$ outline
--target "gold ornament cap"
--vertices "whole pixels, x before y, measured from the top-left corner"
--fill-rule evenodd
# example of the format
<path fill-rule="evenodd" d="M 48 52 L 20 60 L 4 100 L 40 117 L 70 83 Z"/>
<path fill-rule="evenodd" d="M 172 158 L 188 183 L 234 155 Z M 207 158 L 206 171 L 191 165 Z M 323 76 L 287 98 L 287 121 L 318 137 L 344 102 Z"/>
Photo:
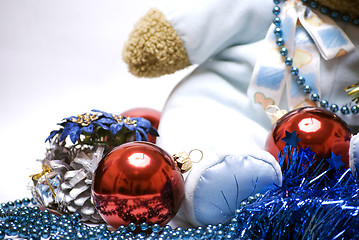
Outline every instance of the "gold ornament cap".
<path fill-rule="evenodd" d="M 192 168 L 192 163 L 196 163 L 202 160 L 203 156 L 203 152 L 201 150 L 197 149 L 194 149 L 189 152 L 190 153 L 182 152 L 175 154 L 172 156 L 178 170 L 182 173 L 184 173 L 188 171 Z M 192 161 L 190 157 L 191 153 L 195 151 L 199 151 L 201 155 L 200 159 L 196 161 Z"/>

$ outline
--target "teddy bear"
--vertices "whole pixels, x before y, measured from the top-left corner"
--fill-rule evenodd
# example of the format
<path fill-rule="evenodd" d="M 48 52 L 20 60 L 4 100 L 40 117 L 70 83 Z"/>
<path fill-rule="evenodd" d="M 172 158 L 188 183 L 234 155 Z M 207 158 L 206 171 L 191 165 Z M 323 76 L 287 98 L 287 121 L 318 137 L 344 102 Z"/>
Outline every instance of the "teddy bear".
<path fill-rule="evenodd" d="M 344 90 L 347 86 L 355 87 L 359 79 L 359 0 L 296 0 L 278 1 L 261 0 L 255 1 L 211 0 L 161 1 L 136 23 L 123 50 L 123 57 L 131 73 L 139 77 L 153 78 L 174 73 L 191 65 L 196 66 L 172 91 L 162 111 L 157 144 L 170 153 L 199 149 L 202 154 L 201 161 L 194 164 L 191 170 L 184 174 L 185 182 L 185 199 L 172 224 L 176 226 L 196 226 L 222 223 L 229 220 L 240 201 L 282 184 L 282 172 L 276 158 L 264 150 L 265 142 L 272 125 L 268 108 L 274 106 L 288 111 L 305 106 L 317 106 L 329 109 L 337 114 L 351 127 L 353 134 L 357 133 L 359 124 L 358 98 L 352 101 Z M 351 140 L 349 153 L 354 171 L 358 163 L 358 147 L 359 139 L 355 134 Z M 293 76 L 297 77 L 297 82 L 291 81 Z"/>

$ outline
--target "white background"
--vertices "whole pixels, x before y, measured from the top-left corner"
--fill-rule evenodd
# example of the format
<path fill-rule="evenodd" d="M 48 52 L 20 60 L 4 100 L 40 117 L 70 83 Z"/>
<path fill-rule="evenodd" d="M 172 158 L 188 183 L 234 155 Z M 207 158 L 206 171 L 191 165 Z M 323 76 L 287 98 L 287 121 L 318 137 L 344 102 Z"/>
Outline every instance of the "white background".
<path fill-rule="evenodd" d="M 122 61 L 121 52 L 130 32 L 137 20 L 155 4 L 155 0 L 57 0 L 0 0 L 0 113 L 0 203 L 32 196 L 27 186 L 30 181 L 29 175 L 41 172 L 41 165 L 35 160 L 43 158 L 48 145 L 43 142 L 51 131 L 58 128 L 57 123 L 61 122 L 62 118 L 87 112 L 94 108 L 117 114 L 134 107 L 149 107 L 160 111 L 171 90 L 187 71 L 155 79 L 139 79 L 128 73 L 126 64 Z"/>

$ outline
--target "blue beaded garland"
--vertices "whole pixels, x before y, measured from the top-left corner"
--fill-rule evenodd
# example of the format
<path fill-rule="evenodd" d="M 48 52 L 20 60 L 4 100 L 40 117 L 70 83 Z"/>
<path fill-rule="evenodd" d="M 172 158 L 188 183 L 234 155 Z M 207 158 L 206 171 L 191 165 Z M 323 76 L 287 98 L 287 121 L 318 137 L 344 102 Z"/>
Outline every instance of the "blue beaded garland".
<path fill-rule="evenodd" d="M 275 5 L 272 11 L 275 16 L 273 22 L 275 26 L 274 33 L 276 37 L 276 45 L 280 47 L 280 52 L 281 56 L 285 57 L 284 61 L 285 65 L 291 68 L 290 71 L 291 75 L 296 77 L 297 84 L 302 87 L 305 94 L 311 94 L 311 100 L 314 102 L 319 102 L 319 106 L 323 108 L 328 108 L 335 113 L 339 111 L 344 115 L 351 114 L 349 113 L 358 114 L 359 112 L 359 106 L 357 105 L 352 106 L 349 108 L 346 104 L 340 108 L 337 104 L 331 104 L 329 108 L 329 103 L 326 99 L 321 99 L 317 93 L 312 93 L 312 90 L 310 86 L 306 84 L 304 76 L 299 75 L 299 68 L 293 65 L 293 59 L 287 56 L 288 54 L 288 49 L 284 46 L 286 41 L 282 38 L 283 32 L 281 28 L 281 20 L 279 16 L 278 16 L 281 11 L 279 6 L 280 0 L 273 0 Z M 337 11 L 333 11 L 326 7 L 321 5 L 314 1 L 302 0 L 303 3 L 309 3 L 311 8 L 319 8 L 320 12 L 328 15 L 335 19 L 340 17 L 343 21 L 347 22 L 352 21 L 352 24 L 359 25 L 359 19 L 357 18 L 352 19 L 347 15 L 340 15 Z"/>

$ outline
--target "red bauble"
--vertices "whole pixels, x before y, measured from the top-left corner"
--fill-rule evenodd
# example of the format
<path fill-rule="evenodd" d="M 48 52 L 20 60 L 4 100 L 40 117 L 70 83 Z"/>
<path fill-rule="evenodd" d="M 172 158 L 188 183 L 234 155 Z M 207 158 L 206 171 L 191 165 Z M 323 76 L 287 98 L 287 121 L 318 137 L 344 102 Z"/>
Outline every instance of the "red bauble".
<path fill-rule="evenodd" d="M 117 229 L 121 225 L 127 225 L 131 222 L 138 224 L 143 222 L 164 225 L 168 223 L 178 211 L 184 196 L 184 182 L 182 174 L 177 170 L 173 160 L 170 155 L 156 145 L 146 142 L 130 142 L 121 145 L 115 148 L 101 160 L 94 174 L 94 178 L 92 188 L 92 195 L 95 206 L 102 218 L 110 225 Z"/>
<path fill-rule="evenodd" d="M 269 152 L 276 158 L 278 157 L 279 150 L 283 151 L 286 144 L 282 139 L 286 137 L 286 132 L 291 133 L 295 131 L 300 141 L 297 142 L 297 148 L 307 149 L 310 146 L 310 150 L 316 154 L 315 160 L 329 159 L 334 153 L 336 156 L 341 155 L 341 160 L 344 164 L 345 169 L 349 167 L 349 145 L 352 134 L 350 129 L 344 121 L 332 112 L 318 107 L 304 107 L 291 111 L 280 118 L 274 126 L 267 139 L 265 149 Z"/>
<path fill-rule="evenodd" d="M 126 111 L 121 114 L 122 116 L 129 117 L 140 117 L 144 118 L 149 121 L 150 121 L 151 125 L 156 129 L 158 129 L 159 124 L 161 116 L 161 113 L 158 111 L 153 109 L 147 108 L 135 108 Z M 154 143 L 156 142 L 156 137 L 149 134 L 148 135 L 148 141 Z"/>

